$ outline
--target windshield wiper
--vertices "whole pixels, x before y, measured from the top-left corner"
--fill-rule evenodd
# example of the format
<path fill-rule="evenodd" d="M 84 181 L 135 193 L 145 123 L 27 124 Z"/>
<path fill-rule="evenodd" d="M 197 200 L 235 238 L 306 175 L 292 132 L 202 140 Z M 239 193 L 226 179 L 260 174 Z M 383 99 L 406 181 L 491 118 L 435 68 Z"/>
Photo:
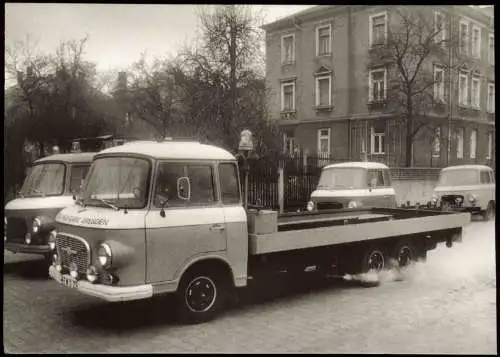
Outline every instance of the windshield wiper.
<path fill-rule="evenodd" d="M 86 205 L 84 199 L 79 198 L 74 202 L 77 204 L 83 207 L 84 208 L 86 208 Z"/>
<path fill-rule="evenodd" d="M 119 208 L 118 207 L 114 205 L 110 202 L 106 200 L 98 198 L 94 198 L 94 199 L 107 205 L 111 208 L 115 210 L 115 211 L 119 211 L 121 209 Z"/>
<path fill-rule="evenodd" d="M 40 194 L 43 198 L 45 195 L 45 194 L 39 190 L 35 188 L 34 188 L 30 191 L 31 193 Z"/>

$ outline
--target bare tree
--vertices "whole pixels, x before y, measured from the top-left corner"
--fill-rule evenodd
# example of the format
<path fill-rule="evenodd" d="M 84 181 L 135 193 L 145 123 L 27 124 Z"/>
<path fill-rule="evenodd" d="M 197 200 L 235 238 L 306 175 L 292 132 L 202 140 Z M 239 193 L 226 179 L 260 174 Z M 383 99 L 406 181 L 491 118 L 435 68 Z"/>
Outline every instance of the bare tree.
<path fill-rule="evenodd" d="M 451 67 L 449 62 L 448 51 L 456 44 L 443 36 L 445 23 L 436 24 L 433 15 L 429 17 L 429 10 L 421 7 L 404 8 L 395 8 L 396 19 L 389 28 L 388 40 L 385 45 L 377 46 L 374 50 L 374 55 L 389 64 L 389 79 L 387 99 L 395 111 L 401 115 L 406 127 L 405 158 L 405 166 L 413 166 L 413 147 L 416 138 L 421 129 L 427 126 L 433 128 L 435 122 L 428 117 L 445 98 L 434 92 L 436 88 L 445 84 L 445 72 L 449 80 Z M 443 70 L 442 76 L 435 76 L 432 60 L 439 61 Z"/>

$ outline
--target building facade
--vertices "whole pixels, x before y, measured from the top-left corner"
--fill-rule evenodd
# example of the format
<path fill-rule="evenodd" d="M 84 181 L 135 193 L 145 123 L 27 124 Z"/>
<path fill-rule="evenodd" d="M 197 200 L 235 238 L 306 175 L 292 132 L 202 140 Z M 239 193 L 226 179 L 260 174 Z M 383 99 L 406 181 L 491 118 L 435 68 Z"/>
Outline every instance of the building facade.
<path fill-rule="evenodd" d="M 272 115 L 283 129 L 283 146 L 286 151 L 302 151 L 328 155 L 340 160 L 358 160 L 362 158 L 386 163 L 392 166 L 401 166 L 405 163 L 406 131 L 400 112 L 395 110 L 387 93 L 391 80 L 391 66 L 380 61 L 372 49 L 378 45 L 386 43 L 391 24 L 399 20 L 395 13 L 399 6 L 321 5 L 263 26 L 266 33 L 266 81 L 271 90 L 270 107 Z M 406 11 L 421 11 L 426 17 L 434 19 L 435 26 L 443 26 L 439 36 L 454 38 L 460 46 L 456 51 L 443 49 L 443 54 L 428 56 L 425 64 L 434 75 L 432 110 L 425 115 L 433 124 L 420 130 L 413 141 L 413 166 L 434 167 L 470 163 L 480 163 L 494 166 L 495 91 L 493 9 L 449 5 L 451 6 L 405 6 Z"/>

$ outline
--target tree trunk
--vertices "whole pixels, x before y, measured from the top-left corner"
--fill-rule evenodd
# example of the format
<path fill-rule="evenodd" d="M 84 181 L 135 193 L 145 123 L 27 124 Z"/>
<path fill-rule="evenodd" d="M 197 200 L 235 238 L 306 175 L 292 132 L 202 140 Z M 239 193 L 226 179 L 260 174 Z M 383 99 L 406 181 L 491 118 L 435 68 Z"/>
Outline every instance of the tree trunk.
<path fill-rule="evenodd" d="M 231 116 L 229 122 L 228 129 L 226 134 L 229 140 L 229 143 L 234 143 L 234 139 L 235 141 L 233 130 L 236 129 L 234 126 L 236 111 L 236 75 L 236 28 L 237 24 L 236 15 L 230 17 L 232 22 L 230 28 L 230 47 L 229 51 L 230 59 L 230 72 L 231 110 Z"/>
<path fill-rule="evenodd" d="M 411 96 L 408 96 L 407 101 L 407 112 L 406 131 L 405 160 L 405 167 L 413 167 L 413 121 L 412 100 Z"/>

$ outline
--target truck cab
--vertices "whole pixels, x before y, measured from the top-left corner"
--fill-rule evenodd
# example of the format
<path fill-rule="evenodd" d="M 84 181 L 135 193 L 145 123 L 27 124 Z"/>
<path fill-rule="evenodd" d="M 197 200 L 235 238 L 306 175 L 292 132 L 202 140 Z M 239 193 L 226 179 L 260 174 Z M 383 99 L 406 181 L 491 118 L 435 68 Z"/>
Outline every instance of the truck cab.
<path fill-rule="evenodd" d="M 77 194 L 84 180 L 95 153 L 79 153 L 77 154 L 58 154 L 45 157 L 35 161 L 28 170 L 28 172 L 17 198 L 10 201 L 5 205 L 4 232 L 4 248 L 15 253 L 23 253 L 38 254 L 50 257 L 51 250 L 48 244 L 49 237 L 54 227 L 56 214 L 65 207 L 74 203 L 73 196 Z"/>
<path fill-rule="evenodd" d="M 396 207 L 396 198 L 395 191 L 392 185 L 389 168 L 385 164 L 370 162 L 348 162 L 336 164 L 328 165 L 323 168 L 320 177 L 316 190 L 312 192 L 310 200 L 307 205 L 307 210 L 311 212 L 332 209 L 382 207 L 391 208 Z"/>
<path fill-rule="evenodd" d="M 431 205 L 440 209 L 445 210 L 466 211 L 472 214 L 480 214 L 487 220 L 493 219 L 495 212 L 495 179 L 494 172 L 490 167 L 482 165 L 458 165 L 448 167 L 441 170 L 439 180 L 434 190 Z"/>
<path fill-rule="evenodd" d="M 159 293 L 175 292 L 180 284 L 192 284 L 193 301 L 186 305 L 194 311 L 205 309 L 202 296 L 216 293 L 212 275 L 194 281 L 190 278 L 194 272 L 208 266 L 215 275 L 237 287 L 246 285 L 247 274 L 248 238 L 246 214 L 242 204 L 236 157 L 223 149 L 194 142 L 165 141 L 137 143 L 109 148 L 96 155 L 89 172 L 85 186 L 75 204 L 61 211 L 57 218 L 57 233 L 54 238 L 53 264 L 50 268 L 50 275 L 64 285 L 76 287 L 83 292 L 111 301 L 135 299 Z"/>

